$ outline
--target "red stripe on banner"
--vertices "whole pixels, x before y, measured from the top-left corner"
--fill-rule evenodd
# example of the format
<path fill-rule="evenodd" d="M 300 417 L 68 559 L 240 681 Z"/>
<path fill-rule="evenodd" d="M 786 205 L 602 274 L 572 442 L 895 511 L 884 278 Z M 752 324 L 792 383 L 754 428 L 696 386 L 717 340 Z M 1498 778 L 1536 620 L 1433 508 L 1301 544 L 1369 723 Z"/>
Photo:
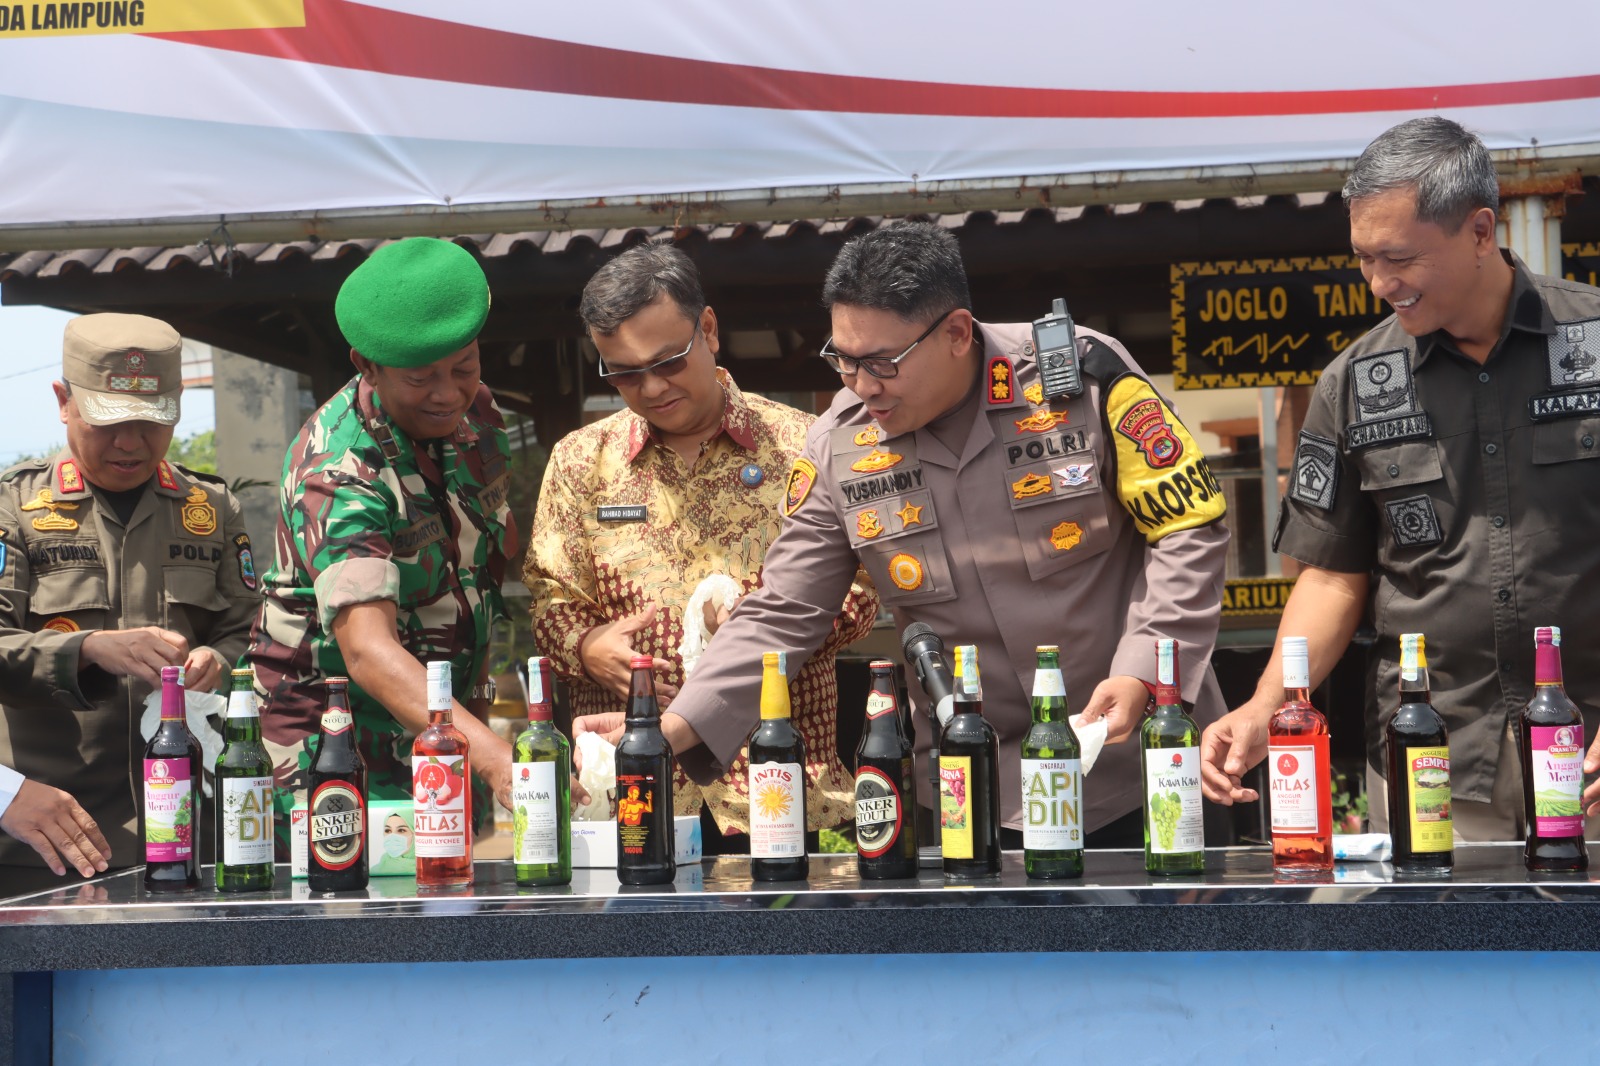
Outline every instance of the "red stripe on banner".
<path fill-rule="evenodd" d="M 343 0 L 305 0 L 305 28 L 190 32 L 152 36 L 211 48 L 364 71 L 480 86 L 619 99 L 786 110 L 916 115 L 1042 118 L 1200 118 L 1420 111 L 1586 99 L 1600 96 L 1600 75 L 1428 87 L 1268 92 L 1138 92 L 967 85 L 805 72 L 666 56 L 542 38 L 391 11 Z"/>

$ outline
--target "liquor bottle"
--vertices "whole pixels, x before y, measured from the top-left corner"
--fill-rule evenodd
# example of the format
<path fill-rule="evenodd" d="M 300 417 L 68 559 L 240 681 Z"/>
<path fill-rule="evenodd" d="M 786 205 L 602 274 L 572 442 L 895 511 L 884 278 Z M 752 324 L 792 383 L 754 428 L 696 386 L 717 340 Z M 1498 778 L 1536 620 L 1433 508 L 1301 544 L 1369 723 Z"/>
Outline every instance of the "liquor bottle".
<path fill-rule="evenodd" d="M 1157 679 L 1154 711 L 1143 724 L 1140 732 L 1145 802 L 1145 867 L 1148 873 L 1184 875 L 1199 874 L 1204 868 L 1204 827 L 1198 750 L 1199 730 L 1182 705 L 1178 641 L 1164 638 L 1157 640 Z"/>
<path fill-rule="evenodd" d="M 1082 826 L 1082 780 L 1079 741 L 1068 720 L 1069 711 L 1057 645 L 1036 646 L 1036 669 L 1031 704 L 1032 724 L 1021 745 L 1021 780 L 1023 823 L 1024 865 L 1027 877 L 1034 879 L 1060 879 L 1082 877 L 1084 866 L 1084 836 Z"/>
<path fill-rule="evenodd" d="M 810 867 L 805 842 L 807 815 L 804 741 L 792 721 L 784 652 L 768 652 L 763 655 L 763 679 L 760 701 L 760 720 L 747 739 L 751 876 L 754 881 L 790 881 L 806 879 Z"/>
<path fill-rule="evenodd" d="M 866 703 L 866 721 L 856 753 L 855 792 L 855 819 L 859 876 L 863 879 L 887 879 L 916 877 L 919 863 L 916 836 L 913 748 L 902 711 L 905 701 L 900 671 L 887 659 L 870 662 L 871 688 Z"/>
<path fill-rule="evenodd" d="M 1525 865 L 1529 871 L 1579 871 L 1588 869 L 1581 801 L 1584 728 L 1580 712 L 1565 694 L 1560 651 L 1560 630 L 1556 627 L 1535 628 L 1535 692 L 1519 716 L 1518 742 L 1523 774 L 1523 793 L 1526 824 Z"/>
<path fill-rule="evenodd" d="M 960 878 L 998 874 L 1001 864 L 998 755 L 998 736 L 982 715 L 982 692 L 975 645 L 957 646 L 952 716 L 942 735 L 939 762 L 941 835 L 944 873 Z"/>
<path fill-rule="evenodd" d="M 1285 701 L 1269 720 L 1269 782 L 1274 872 L 1284 879 L 1318 879 L 1330 876 L 1333 866 L 1328 725 L 1325 716 L 1310 703 L 1309 655 L 1306 637 L 1283 637 L 1281 654 Z"/>
<path fill-rule="evenodd" d="M 186 722 L 186 702 L 183 667 L 161 667 L 162 696 L 159 726 L 145 747 L 143 762 L 143 834 L 146 866 L 144 881 L 146 889 L 161 891 L 194 888 L 199 886 L 199 849 L 193 833 L 201 821 L 202 750 L 198 742 L 190 732 Z"/>
<path fill-rule="evenodd" d="M 525 886 L 569 885 L 572 875 L 570 790 L 572 767 L 570 744 L 554 726 L 552 665 L 550 658 L 538 656 L 528 659 L 528 728 L 515 739 L 512 790 L 514 827 L 513 845 L 516 882 Z"/>
<path fill-rule="evenodd" d="M 1385 728 L 1389 822 L 1395 871 L 1447 873 L 1453 866 L 1453 832 L 1451 812 L 1450 759 L 1446 724 L 1432 705 L 1424 635 L 1409 632 L 1400 636 L 1399 708 Z"/>
<path fill-rule="evenodd" d="M 314 892 L 356 891 L 366 888 L 369 880 L 367 767 L 356 743 L 353 717 L 348 705 L 348 680 L 343 677 L 329 677 L 324 680 L 326 705 L 320 719 L 318 746 L 308 771 L 309 840 L 307 885 Z"/>
<path fill-rule="evenodd" d="M 448 888 L 472 885 L 474 877 L 472 861 L 472 822 L 469 747 L 467 739 L 452 723 L 453 696 L 450 662 L 440 661 L 427 663 L 427 699 L 428 725 L 412 744 L 415 850 L 418 888 Z"/>
<path fill-rule="evenodd" d="M 268 890 L 274 883 L 274 825 L 272 764 L 263 744 L 252 670 L 236 669 L 233 673 L 224 726 L 224 745 L 214 768 L 215 795 L 217 800 L 215 885 L 222 892 Z"/>
<path fill-rule="evenodd" d="M 673 753 L 660 728 L 660 713 L 653 680 L 653 658 L 637 655 L 630 660 L 632 675 L 624 733 L 615 750 L 618 832 L 618 878 L 623 885 L 654 885 L 670 883 L 676 873 L 673 790 Z"/>

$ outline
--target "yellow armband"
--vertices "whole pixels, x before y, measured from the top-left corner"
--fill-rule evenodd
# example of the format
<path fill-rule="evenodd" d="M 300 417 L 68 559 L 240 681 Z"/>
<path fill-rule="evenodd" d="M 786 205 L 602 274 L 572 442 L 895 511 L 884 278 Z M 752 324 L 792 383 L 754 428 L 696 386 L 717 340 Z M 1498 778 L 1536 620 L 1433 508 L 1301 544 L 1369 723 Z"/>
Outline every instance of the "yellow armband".
<path fill-rule="evenodd" d="M 1173 532 L 1203 526 L 1224 516 L 1226 508 L 1221 489 L 1192 436 L 1143 378 L 1130 374 L 1116 381 L 1105 402 L 1107 424 L 1116 449 L 1118 497 L 1150 544 Z"/>

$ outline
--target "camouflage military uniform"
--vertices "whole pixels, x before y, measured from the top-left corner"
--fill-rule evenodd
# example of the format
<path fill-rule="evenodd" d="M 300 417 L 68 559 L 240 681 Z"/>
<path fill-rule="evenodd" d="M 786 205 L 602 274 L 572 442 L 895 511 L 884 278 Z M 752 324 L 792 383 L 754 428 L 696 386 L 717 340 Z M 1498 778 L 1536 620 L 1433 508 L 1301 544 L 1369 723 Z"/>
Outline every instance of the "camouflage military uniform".
<path fill-rule="evenodd" d="M 328 629 L 342 607 L 387 599 L 397 602 L 398 641 L 420 660 L 451 660 L 455 697 L 463 702 L 484 671 L 493 621 L 505 614 L 500 588 L 517 536 L 507 503 L 509 449 L 502 419 L 485 386 L 452 437 L 418 445 L 386 417 L 376 393 L 358 377 L 320 408 L 297 436 L 285 458 L 275 563 L 263 576 L 265 596 L 249 653 L 264 700 L 263 729 L 270 745 L 298 747 L 301 768 L 309 763 L 307 740 L 317 734 L 325 676 L 348 676 L 346 664 Z M 404 798 L 409 795 L 411 737 L 382 705 L 352 683 L 349 695 L 372 798 Z M 281 810 L 305 781 L 297 774 L 278 795 Z"/>

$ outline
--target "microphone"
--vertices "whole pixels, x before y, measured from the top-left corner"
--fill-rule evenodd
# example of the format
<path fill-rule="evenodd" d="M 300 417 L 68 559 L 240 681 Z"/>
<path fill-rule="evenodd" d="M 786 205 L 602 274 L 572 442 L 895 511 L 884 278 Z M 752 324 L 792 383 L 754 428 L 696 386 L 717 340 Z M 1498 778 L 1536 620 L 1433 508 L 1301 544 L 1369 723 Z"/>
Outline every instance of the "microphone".
<path fill-rule="evenodd" d="M 945 655 L 945 649 L 941 639 L 931 626 L 918 622 L 907 627 L 902 636 L 902 650 L 907 663 L 913 667 L 920 684 L 932 704 L 941 730 L 947 725 L 953 714 L 953 674 Z"/>

